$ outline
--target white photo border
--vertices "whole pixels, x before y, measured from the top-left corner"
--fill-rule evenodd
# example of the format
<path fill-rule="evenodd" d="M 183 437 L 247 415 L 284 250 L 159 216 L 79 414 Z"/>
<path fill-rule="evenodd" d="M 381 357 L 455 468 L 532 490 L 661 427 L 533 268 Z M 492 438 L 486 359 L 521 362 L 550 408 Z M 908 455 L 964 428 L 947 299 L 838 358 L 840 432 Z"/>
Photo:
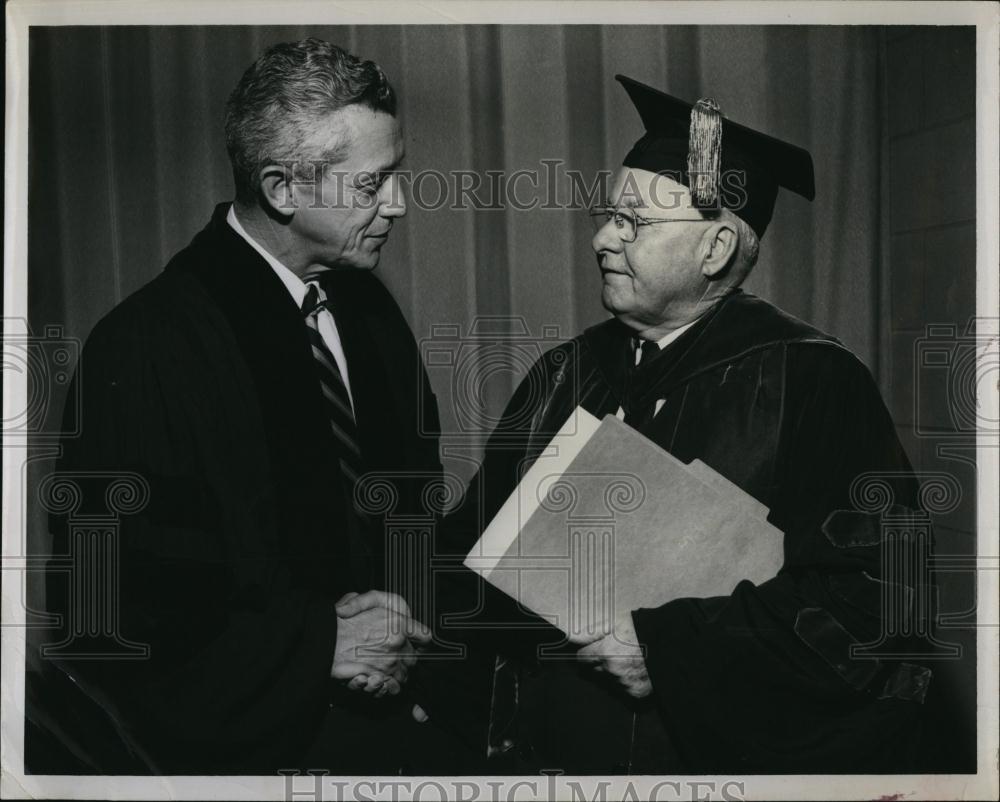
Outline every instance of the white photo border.
<path fill-rule="evenodd" d="M 711 797 L 776 800 L 889 798 L 910 800 L 995 799 L 999 796 L 997 758 L 1000 739 L 997 702 L 1000 541 L 996 489 L 1000 484 L 1000 452 L 995 436 L 980 430 L 978 442 L 978 557 L 989 570 L 978 571 L 978 612 L 988 624 L 977 627 L 977 773 L 973 775 L 775 775 L 668 777 L 482 777 L 440 778 L 300 777 L 290 786 L 286 777 L 112 777 L 24 775 L 23 760 L 24 663 L 24 473 L 27 445 L 7 442 L 2 450 L 3 470 L 2 610 L 0 680 L 0 795 L 4 798 L 101 799 L 412 799 L 416 788 L 423 799 L 462 798 L 467 800 L 567 798 L 581 788 L 589 799 L 697 798 L 712 780 L 715 791 L 733 794 Z M 590 24 L 919 25 L 976 25 L 977 66 L 976 127 L 977 317 L 1000 319 L 1000 163 L 998 69 L 1000 62 L 1000 4 L 981 2 L 717 2 L 272 2 L 235 0 L 155 2 L 13 0 L 6 6 L 6 148 L 4 240 L 4 337 L 27 315 L 28 71 L 28 30 L 31 25 L 298 24 L 499 24 Z M 3 371 L 4 421 L 26 404 L 27 384 L 25 374 Z M 978 399 L 985 420 L 1000 420 L 1000 391 Z"/>

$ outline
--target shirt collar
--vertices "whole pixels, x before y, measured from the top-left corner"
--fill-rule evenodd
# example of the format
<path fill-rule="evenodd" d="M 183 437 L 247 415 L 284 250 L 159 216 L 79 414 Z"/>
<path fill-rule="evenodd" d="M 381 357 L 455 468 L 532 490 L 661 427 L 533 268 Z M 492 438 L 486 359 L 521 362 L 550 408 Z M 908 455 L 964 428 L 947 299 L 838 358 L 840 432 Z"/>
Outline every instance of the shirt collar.
<path fill-rule="evenodd" d="M 660 351 L 668 345 L 677 339 L 697 322 L 699 318 L 696 319 L 672 331 L 657 341 Z"/>
<path fill-rule="evenodd" d="M 298 307 L 301 308 L 308 289 L 306 284 L 299 277 L 265 249 L 246 232 L 236 216 L 234 205 L 231 205 L 226 218 L 228 224 L 252 247 L 257 251 L 273 270 L 289 292 Z"/>

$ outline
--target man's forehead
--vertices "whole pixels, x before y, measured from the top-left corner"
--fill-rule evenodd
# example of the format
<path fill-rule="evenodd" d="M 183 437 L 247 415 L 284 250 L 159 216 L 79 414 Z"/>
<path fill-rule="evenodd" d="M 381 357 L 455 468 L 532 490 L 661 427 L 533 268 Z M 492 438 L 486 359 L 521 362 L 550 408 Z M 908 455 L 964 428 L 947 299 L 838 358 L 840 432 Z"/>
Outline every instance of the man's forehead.
<path fill-rule="evenodd" d="M 622 167 L 617 173 L 611 189 L 609 200 L 611 204 L 620 208 L 630 208 L 653 209 L 661 212 L 691 209 L 691 195 L 687 187 L 669 176 L 635 168 Z"/>
<path fill-rule="evenodd" d="M 356 104 L 328 114 L 317 123 L 311 137 L 311 144 L 331 154 L 335 152 L 337 160 L 351 162 L 356 167 L 374 172 L 390 168 L 402 159 L 404 148 L 401 126 L 393 115 Z"/>

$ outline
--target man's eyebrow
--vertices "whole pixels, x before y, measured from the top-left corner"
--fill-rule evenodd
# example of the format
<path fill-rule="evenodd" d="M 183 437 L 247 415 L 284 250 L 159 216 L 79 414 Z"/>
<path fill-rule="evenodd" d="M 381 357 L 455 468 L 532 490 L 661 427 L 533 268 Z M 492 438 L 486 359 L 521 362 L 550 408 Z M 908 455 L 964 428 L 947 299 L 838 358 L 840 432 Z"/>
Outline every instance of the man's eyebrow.
<path fill-rule="evenodd" d="M 374 169 L 369 171 L 360 171 L 357 175 L 355 182 L 366 176 L 377 183 L 381 181 L 386 174 L 396 171 L 401 165 L 405 158 L 405 153 L 391 163 Z"/>

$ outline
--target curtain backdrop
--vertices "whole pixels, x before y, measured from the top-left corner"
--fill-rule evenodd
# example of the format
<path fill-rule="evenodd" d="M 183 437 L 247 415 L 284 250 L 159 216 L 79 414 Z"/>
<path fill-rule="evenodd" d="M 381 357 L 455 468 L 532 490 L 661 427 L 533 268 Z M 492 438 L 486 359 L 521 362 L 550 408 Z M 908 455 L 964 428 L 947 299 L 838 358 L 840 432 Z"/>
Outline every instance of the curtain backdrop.
<path fill-rule="evenodd" d="M 748 288 L 841 338 L 879 374 L 880 97 L 878 32 L 866 27 L 447 26 L 201 27 L 34 28 L 30 40 L 29 309 L 33 330 L 60 324 L 70 337 L 84 338 L 101 315 L 149 280 L 205 225 L 215 204 L 233 197 L 222 127 L 225 99 L 245 68 L 272 43 L 310 36 L 325 38 L 383 66 L 398 91 L 407 149 L 406 167 L 413 171 L 544 171 L 543 160 L 557 159 L 586 178 L 615 167 L 642 130 L 637 114 L 613 76 L 621 72 L 689 100 L 714 95 L 728 117 L 806 147 L 815 159 L 817 196 L 813 203 L 783 192 Z M 446 339 L 465 336 L 476 317 L 516 316 L 530 337 L 565 339 L 606 317 L 599 301 L 600 280 L 589 244 L 593 230 L 583 211 L 568 209 L 424 209 L 411 202 L 409 215 L 394 228 L 378 269 L 421 340 L 444 330 Z M 492 418 L 509 396 L 524 365 L 486 372 L 476 387 Z M 453 374 L 431 371 L 448 430 L 456 430 Z M 434 200 L 440 188 L 427 180 L 422 198 Z M 468 475 L 473 463 L 467 459 L 458 470 Z"/>

